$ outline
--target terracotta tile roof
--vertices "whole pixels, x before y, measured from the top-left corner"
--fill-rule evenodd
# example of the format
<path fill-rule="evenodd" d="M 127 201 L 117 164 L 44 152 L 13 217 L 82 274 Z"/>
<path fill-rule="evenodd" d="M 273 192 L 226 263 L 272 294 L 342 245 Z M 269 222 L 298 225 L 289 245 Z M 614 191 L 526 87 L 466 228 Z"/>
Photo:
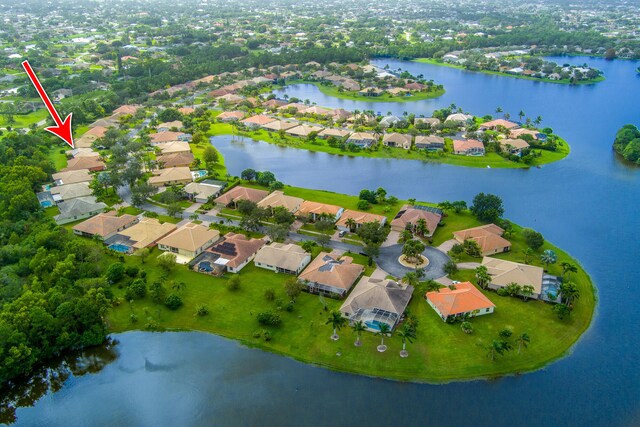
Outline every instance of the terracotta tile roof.
<path fill-rule="evenodd" d="M 190 222 L 179 228 L 156 242 L 159 243 L 157 244 L 194 252 L 206 245 L 210 242 L 214 242 L 219 239 L 220 232 L 201 225 Z"/>
<path fill-rule="evenodd" d="M 490 224 L 482 226 L 458 231 L 453 233 L 455 239 L 461 243 L 468 239 L 476 240 L 483 254 L 493 252 L 496 250 L 500 250 L 506 247 L 511 247 L 511 243 L 507 240 L 500 236 L 504 233 L 503 229 L 494 224 Z"/>
<path fill-rule="evenodd" d="M 244 112 L 240 111 L 225 111 L 217 116 L 216 119 L 220 121 L 229 120 L 240 120 L 244 118 L 245 114 Z"/>
<path fill-rule="evenodd" d="M 161 169 L 153 172 L 154 176 L 153 176 L 147 181 L 151 184 L 162 184 L 166 182 L 181 181 L 192 181 L 193 179 L 189 167 L 171 167 L 173 168 Z"/>
<path fill-rule="evenodd" d="M 481 124 L 480 127 L 489 129 L 494 128 L 498 126 L 502 126 L 506 128 L 507 129 L 512 129 L 518 127 L 518 124 L 502 119 L 494 119 L 496 120 L 489 121 Z"/>
<path fill-rule="evenodd" d="M 286 133 L 295 136 L 301 137 L 305 137 L 314 132 L 319 132 L 323 130 L 323 128 L 318 126 L 314 126 L 305 124 L 301 124 L 286 131 Z"/>
<path fill-rule="evenodd" d="M 346 220 L 352 217 L 357 224 L 361 224 L 373 222 L 378 221 L 381 225 L 386 221 L 386 217 L 380 215 L 369 213 L 350 210 L 345 210 L 336 224 L 340 226 L 346 227 Z"/>
<path fill-rule="evenodd" d="M 314 214 L 318 215 L 325 214 L 330 215 L 335 217 L 339 212 L 342 208 L 338 206 L 316 202 L 310 201 L 305 201 L 301 204 L 297 214 Z"/>
<path fill-rule="evenodd" d="M 504 148 L 506 149 L 509 145 L 515 149 L 524 149 L 529 147 L 528 143 L 522 139 L 514 139 L 507 138 L 499 140 L 500 145 Z"/>
<path fill-rule="evenodd" d="M 127 227 L 132 225 L 139 220 L 137 217 L 133 215 L 125 214 L 121 216 L 117 216 L 116 210 L 99 214 L 80 223 L 74 226 L 72 230 L 92 235 L 97 235 L 103 238 L 115 232 L 123 227 Z"/>
<path fill-rule="evenodd" d="M 321 252 L 307 267 L 299 276 L 299 279 L 311 282 L 325 285 L 340 289 L 349 290 L 353 284 L 363 271 L 364 267 L 360 265 L 352 263 L 352 258 L 345 256 L 339 258 L 334 254 L 329 254 L 325 252 Z"/>
<path fill-rule="evenodd" d="M 283 121 L 279 120 L 275 120 L 262 126 L 265 130 L 266 129 L 274 131 L 286 130 L 297 127 L 299 123 Z"/>
<path fill-rule="evenodd" d="M 442 216 L 434 212 L 414 208 L 408 205 L 404 205 L 391 223 L 391 227 L 399 227 L 403 229 L 409 224 L 415 226 L 420 219 L 424 219 L 429 232 L 428 237 L 433 234 L 441 220 Z"/>
<path fill-rule="evenodd" d="M 78 157 L 69 160 L 66 168 L 62 169 L 61 172 L 67 172 L 67 171 L 84 169 L 93 170 L 102 170 L 106 169 L 106 164 L 102 161 L 95 157 Z"/>
<path fill-rule="evenodd" d="M 185 135 L 181 132 L 164 131 L 156 133 L 150 135 L 150 139 L 152 143 L 157 143 L 173 141 L 178 141 L 180 136 Z"/>
<path fill-rule="evenodd" d="M 252 124 L 261 126 L 271 122 L 277 120 L 269 116 L 263 115 L 255 115 L 240 121 L 242 122 L 240 123 L 247 124 Z"/>
<path fill-rule="evenodd" d="M 160 150 L 164 154 L 168 154 L 184 152 L 191 152 L 191 149 L 189 143 L 185 141 L 170 141 L 168 142 L 163 142 L 156 145 Z"/>
<path fill-rule="evenodd" d="M 464 152 L 471 149 L 475 148 L 479 148 L 484 149 L 483 143 L 477 140 L 469 139 L 467 140 L 454 140 L 453 142 L 454 152 Z"/>
<path fill-rule="evenodd" d="M 123 105 L 113 111 L 113 114 L 131 114 L 131 115 L 135 114 L 140 107 L 139 105 Z"/>
<path fill-rule="evenodd" d="M 107 127 L 101 126 L 97 126 L 88 130 L 84 135 L 93 135 L 97 137 L 98 138 L 103 138 L 105 134 L 108 129 Z"/>
<path fill-rule="evenodd" d="M 513 138 L 518 138 L 525 134 L 527 135 L 531 135 L 534 139 L 538 139 L 538 134 L 541 132 L 537 131 L 528 129 L 515 129 L 510 132 L 510 136 Z"/>
<path fill-rule="evenodd" d="M 443 288 L 438 291 L 427 292 L 426 297 L 436 308 L 440 315 L 446 317 L 452 315 L 456 315 L 471 312 L 496 306 L 470 282 L 464 282 L 453 285 L 456 289 Z"/>
<path fill-rule="evenodd" d="M 249 200 L 256 203 L 263 199 L 268 195 L 267 191 L 250 188 L 238 186 L 231 189 L 216 199 L 215 200 L 216 203 L 227 205 L 233 202 L 237 202 L 241 200 Z"/>

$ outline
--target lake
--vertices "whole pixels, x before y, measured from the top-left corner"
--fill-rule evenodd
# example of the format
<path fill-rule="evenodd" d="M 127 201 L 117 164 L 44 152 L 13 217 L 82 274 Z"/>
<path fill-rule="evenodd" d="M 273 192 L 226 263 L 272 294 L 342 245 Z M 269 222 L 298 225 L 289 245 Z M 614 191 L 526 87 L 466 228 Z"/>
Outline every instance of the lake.
<path fill-rule="evenodd" d="M 635 72 L 638 62 L 565 57 L 553 59 L 563 63 L 581 64 L 585 62 L 604 71 L 607 80 L 594 85 L 570 86 L 473 73 L 451 68 L 386 59 L 374 60 L 376 65 L 405 69 L 445 85 L 447 93 L 438 99 L 399 104 L 353 102 L 327 97 L 312 85 L 299 85 L 278 91 L 326 106 L 399 114 L 405 111 L 426 115 L 452 103 L 475 115 L 492 114 L 498 105 L 515 117 L 521 109 L 531 117 L 543 116 L 543 123 L 568 141 L 573 151 L 565 160 L 535 170 L 477 169 L 402 160 L 355 158 L 316 153 L 248 141 L 235 141 L 230 137 L 213 137 L 212 142 L 223 154 L 230 172 L 237 175 L 246 167 L 272 171 L 286 184 L 356 194 L 363 188 L 385 187 L 390 195 L 432 201 L 465 199 L 469 202 L 480 191 L 495 193 L 504 199 L 507 218 L 540 231 L 545 237 L 581 261 L 599 289 L 599 301 L 594 323 L 567 357 L 538 372 L 496 380 L 436 385 L 402 383 L 332 372 L 257 350 L 245 348 L 235 342 L 202 333 L 154 333 L 134 332 L 115 335 L 117 357 L 96 373 L 69 376 L 58 392 L 49 392 L 32 407 L 17 409 L 18 425 L 354 425 L 460 425 L 473 420 L 475 425 L 570 425 L 578 422 L 588 425 L 640 425 L 640 366 L 637 362 L 640 322 L 637 317 L 640 243 L 640 170 L 621 163 L 610 149 L 616 130 L 626 123 L 640 124 L 640 78 Z"/>

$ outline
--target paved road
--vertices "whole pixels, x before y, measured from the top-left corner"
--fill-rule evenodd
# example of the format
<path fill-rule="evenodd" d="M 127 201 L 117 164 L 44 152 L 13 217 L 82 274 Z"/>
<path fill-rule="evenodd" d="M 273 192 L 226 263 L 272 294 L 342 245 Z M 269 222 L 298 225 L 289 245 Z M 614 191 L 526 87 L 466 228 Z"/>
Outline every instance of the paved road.
<path fill-rule="evenodd" d="M 403 245 L 397 244 L 381 248 L 377 261 L 378 266 L 391 275 L 401 278 L 407 273 L 415 269 L 402 266 L 397 259 L 401 256 Z M 426 279 L 436 279 L 445 276 L 444 266 L 450 259 L 446 254 L 433 247 L 427 247 L 422 254 L 429 259 L 429 265 L 424 268 Z"/>

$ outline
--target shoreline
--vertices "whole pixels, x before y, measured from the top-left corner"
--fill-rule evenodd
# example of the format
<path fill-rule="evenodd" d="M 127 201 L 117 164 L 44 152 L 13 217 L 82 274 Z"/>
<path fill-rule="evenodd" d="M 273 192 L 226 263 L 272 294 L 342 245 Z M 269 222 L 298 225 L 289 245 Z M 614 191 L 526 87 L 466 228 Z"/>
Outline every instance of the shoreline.
<path fill-rule="evenodd" d="M 496 71 L 477 69 L 479 70 L 470 70 L 460 65 L 446 63 L 430 58 L 417 58 L 410 61 L 414 62 L 459 69 L 464 71 L 482 73 L 488 75 L 492 75 L 515 78 L 519 79 L 549 83 L 571 85 L 582 85 L 595 84 L 605 80 L 605 76 L 600 76 L 594 79 L 579 81 L 573 83 L 567 80 L 554 80 L 546 78 L 541 78 L 526 76 L 512 74 Z"/>
<path fill-rule="evenodd" d="M 289 81 L 281 88 L 283 89 L 298 84 L 310 84 L 315 86 L 324 94 L 335 98 L 353 101 L 366 102 L 393 103 L 403 103 L 438 98 L 446 93 L 446 88 L 439 90 L 435 90 L 432 92 L 420 92 L 416 93 L 411 96 L 393 96 L 389 97 L 388 95 L 374 96 L 363 96 L 356 92 L 339 92 L 337 86 L 331 86 L 323 85 L 319 82 L 301 79 Z"/>

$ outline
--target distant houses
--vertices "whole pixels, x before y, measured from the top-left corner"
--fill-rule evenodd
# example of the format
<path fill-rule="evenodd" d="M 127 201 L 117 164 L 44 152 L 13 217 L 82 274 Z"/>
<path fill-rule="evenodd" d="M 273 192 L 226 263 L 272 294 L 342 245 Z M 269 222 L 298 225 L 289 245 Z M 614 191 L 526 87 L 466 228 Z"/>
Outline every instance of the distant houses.
<path fill-rule="evenodd" d="M 74 234 L 87 237 L 95 237 L 104 240 L 109 239 L 119 232 L 139 222 L 138 216 L 126 214 L 119 216 L 118 217 L 116 211 L 110 211 L 105 213 L 101 213 L 74 226 L 73 229 Z"/>
<path fill-rule="evenodd" d="M 60 213 L 54 217 L 55 222 L 60 225 L 76 221 L 87 218 L 102 212 L 108 207 L 104 202 L 97 202 L 95 197 L 91 196 L 84 196 L 61 202 L 58 206 Z"/>

